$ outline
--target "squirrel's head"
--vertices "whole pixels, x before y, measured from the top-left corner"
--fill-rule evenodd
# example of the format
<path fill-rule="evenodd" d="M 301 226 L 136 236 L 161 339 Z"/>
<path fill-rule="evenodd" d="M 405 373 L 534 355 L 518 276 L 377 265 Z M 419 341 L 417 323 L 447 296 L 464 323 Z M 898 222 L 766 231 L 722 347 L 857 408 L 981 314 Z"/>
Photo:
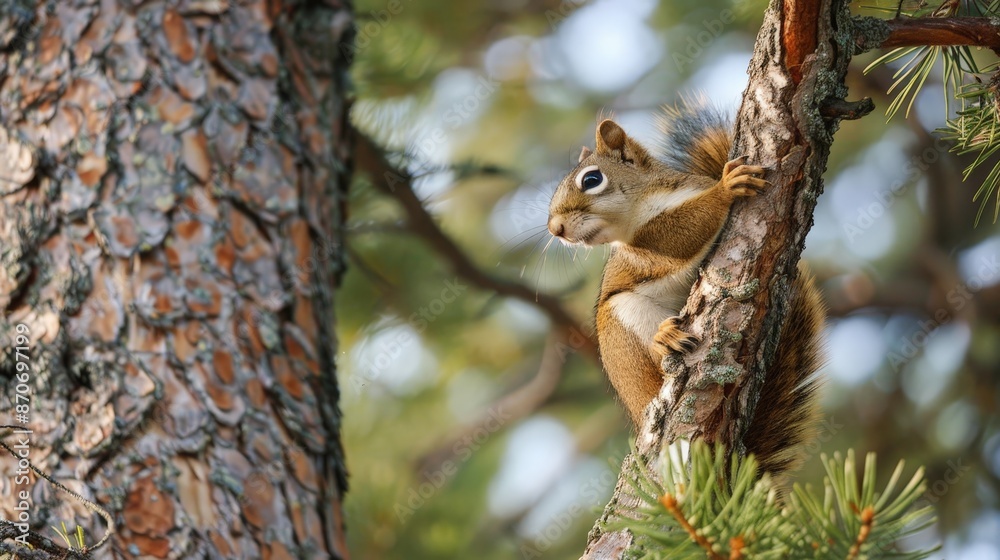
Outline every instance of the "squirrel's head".
<path fill-rule="evenodd" d="M 592 152 L 584 146 L 576 167 L 561 181 L 551 201 L 549 209 L 548 230 L 565 243 L 589 246 L 615 242 L 628 243 L 635 228 L 632 223 L 636 206 L 642 203 L 643 194 L 655 180 L 656 171 L 662 171 L 663 166 L 639 143 L 627 135 L 619 125 L 611 120 L 604 120 L 598 126 L 596 132 L 596 149 Z"/>

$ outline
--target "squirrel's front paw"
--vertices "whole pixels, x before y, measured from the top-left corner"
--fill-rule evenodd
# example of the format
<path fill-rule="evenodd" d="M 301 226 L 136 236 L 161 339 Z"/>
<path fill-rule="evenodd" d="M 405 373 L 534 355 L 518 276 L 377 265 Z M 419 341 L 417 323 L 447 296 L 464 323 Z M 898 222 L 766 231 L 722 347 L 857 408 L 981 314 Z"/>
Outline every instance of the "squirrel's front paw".
<path fill-rule="evenodd" d="M 725 189 L 735 196 L 751 196 L 755 195 L 765 188 L 771 186 L 769 182 L 753 175 L 762 175 L 766 170 L 761 166 L 745 165 L 746 155 L 726 163 L 724 167 L 721 181 Z"/>
<path fill-rule="evenodd" d="M 679 352 L 689 351 L 694 349 L 698 339 L 694 336 L 684 332 L 678 327 L 679 317 L 675 316 L 668 318 L 661 323 L 657 333 L 653 336 L 652 350 L 661 356 L 665 356 L 672 351 Z"/>

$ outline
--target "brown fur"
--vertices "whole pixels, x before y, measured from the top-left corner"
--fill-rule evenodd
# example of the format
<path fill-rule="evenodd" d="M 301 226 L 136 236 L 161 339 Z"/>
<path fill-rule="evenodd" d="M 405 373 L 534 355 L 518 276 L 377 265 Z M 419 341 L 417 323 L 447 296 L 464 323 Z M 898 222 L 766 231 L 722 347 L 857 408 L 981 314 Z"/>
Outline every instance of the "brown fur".
<path fill-rule="evenodd" d="M 609 306 L 598 305 L 596 314 L 601 362 L 622 404 L 630 414 L 632 420 L 637 426 L 642 420 L 642 412 L 652 399 L 658 394 L 663 381 L 663 374 L 659 364 L 646 352 L 642 351 L 644 344 L 633 332 L 627 330 L 623 324 L 615 317 Z"/>
<path fill-rule="evenodd" d="M 596 312 L 597 333 L 602 363 L 616 392 L 635 424 L 641 423 L 646 405 L 658 394 L 664 378 L 659 360 L 668 352 L 685 350 L 693 339 L 676 327 L 676 316 L 688 295 L 700 265 L 726 220 L 734 199 L 753 195 L 768 183 L 754 176 L 764 169 L 744 164 L 740 159 L 726 163 L 730 142 L 729 132 L 716 128 L 705 129 L 685 147 L 685 172 L 673 169 L 654 157 L 613 122 L 605 119 L 597 127 L 595 152 L 581 154 L 579 165 L 560 183 L 550 205 L 549 229 L 569 241 L 588 244 L 613 243 L 613 251 L 604 271 Z M 789 317 L 781 336 L 775 366 L 767 375 L 756 413 L 745 439 L 748 449 L 756 455 L 763 468 L 777 474 L 796 466 L 803 444 L 811 436 L 816 416 L 815 382 L 808 380 L 819 365 L 818 341 L 824 314 L 817 290 L 808 274 L 800 274 L 794 285 Z M 576 180 L 585 169 L 598 169 L 607 181 L 605 188 L 586 192 Z"/>
<path fill-rule="evenodd" d="M 729 134 L 723 131 L 707 131 L 705 136 L 697 139 L 692 153 L 693 173 L 707 176 L 717 179 L 722 178 L 718 162 L 727 160 L 731 142 L 731 138 Z"/>
<path fill-rule="evenodd" d="M 804 265 L 799 265 L 799 273 L 793 285 L 788 316 L 781 333 L 773 366 L 767 373 L 754 417 L 743 439 L 747 449 L 757 457 L 761 470 L 776 474 L 796 470 L 805 458 L 804 445 L 814 439 L 819 415 L 817 400 L 818 381 L 813 374 L 822 366 L 821 336 L 825 318 L 825 307 L 813 278 Z"/>
<path fill-rule="evenodd" d="M 701 98 L 682 98 L 676 106 L 664 106 L 662 113 L 655 119 L 662 134 L 661 151 L 671 165 L 677 169 L 688 173 L 710 177 L 717 180 L 721 178 L 721 164 L 727 161 L 732 141 L 730 130 L 732 126 L 724 115 L 708 107 L 708 100 Z"/>
<path fill-rule="evenodd" d="M 722 164 L 729 160 L 729 147 L 733 145 L 733 136 L 725 129 L 712 127 L 702 130 L 702 135 L 692 139 L 690 148 L 687 152 L 688 160 L 688 169 L 684 170 L 696 175 L 702 175 L 716 179 L 722 179 Z M 693 111 L 695 107 L 704 102 L 686 100 L 676 107 L 663 107 L 663 115 L 659 120 L 660 128 L 666 137 L 670 138 L 672 131 L 671 123 L 684 116 L 683 113 Z"/>

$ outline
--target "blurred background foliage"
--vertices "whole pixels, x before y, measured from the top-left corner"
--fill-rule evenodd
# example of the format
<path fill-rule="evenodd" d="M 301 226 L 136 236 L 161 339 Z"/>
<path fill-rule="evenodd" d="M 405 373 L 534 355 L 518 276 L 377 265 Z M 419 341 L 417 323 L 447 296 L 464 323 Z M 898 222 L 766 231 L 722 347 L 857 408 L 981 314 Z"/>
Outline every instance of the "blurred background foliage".
<path fill-rule="evenodd" d="M 530 298 L 510 298 L 456 273 L 454 258 L 413 229 L 400 202 L 359 176 L 351 190 L 348 252 L 351 267 L 337 296 L 344 437 L 351 477 L 346 509 L 354 558 L 578 558 L 597 513 L 610 495 L 630 430 L 599 367 L 579 335 L 560 339 L 548 314 Z M 389 150 L 393 162 L 416 176 L 414 189 L 440 228 L 480 270 L 494 278 L 527 286 L 531 293 L 550 294 L 588 331 L 606 249 L 571 249 L 552 243 L 544 227 L 549 196 L 584 144 L 592 146 L 597 115 L 612 113 L 629 132 L 650 144 L 656 140 L 652 116 L 660 105 L 697 91 L 734 114 L 746 82 L 745 70 L 766 2 L 601 0 L 586 3 L 548 0 L 455 1 L 363 0 L 356 3 L 358 32 L 353 69 L 357 97 L 352 114 L 356 126 Z M 1000 237 L 988 218 L 974 228 L 976 175 L 963 184 L 960 173 L 969 160 L 953 156 L 934 131 L 946 122 L 942 87 L 924 87 L 905 120 L 900 113 L 887 123 L 882 112 L 840 126 L 805 255 L 821 282 L 830 310 L 822 440 L 798 480 L 819 482 L 818 451 L 876 451 L 884 468 L 902 459 L 928 467 L 928 501 L 938 509 L 939 523 L 916 538 L 913 547 L 943 540 L 942 558 L 1000 559 L 1000 423 L 996 414 L 1000 361 Z M 896 63 L 861 73 L 880 53 L 857 56 L 848 79 L 852 99 L 871 95 L 883 112 Z M 887 16 L 877 5 L 853 5 L 855 13 Z M 983 68 L 996 61 L 992 52 L 972 50 Z M 940 66 L 931 73 L 928 84 L 941 83 Z"/>

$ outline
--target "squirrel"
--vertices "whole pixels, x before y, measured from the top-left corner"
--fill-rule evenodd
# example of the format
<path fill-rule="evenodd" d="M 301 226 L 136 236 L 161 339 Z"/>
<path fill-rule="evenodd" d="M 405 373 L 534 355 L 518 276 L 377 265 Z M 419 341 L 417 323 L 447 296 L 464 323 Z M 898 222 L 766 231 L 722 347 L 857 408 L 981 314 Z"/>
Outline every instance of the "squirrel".
<path fill-rule="evenodd" d="M 729 159 L 732 126 L 719 111 L 683 101 L 675 108 L 666 107 L 658 123 L 663 135 L 657 158 L 610 118 L 597 124 L 595 151 L 583 148 L 576 167 L 561 181 L 551 200 L 547 225 L 550 233 L 568 245 L 612 245 L 612 252 L 604 269 L 596 311 L 596 327 L 600 359 L 611 383 L 636 426 L 642 423 L 645 408 L 659 392 L 665 377 L 660 362 L 668 353 L 691 351 L 698 339 L 678 328 L 680 310 L 684 307 L 701 265 L 728 218 L 731 205 L 737 198 L 753 196 L 770 185 L 761 176 L 766 169 L 746 163 L 746 158 Z M 756 456 L 760 469 L 776 476 L 798 467 L 804 458 L 803 447 L 814 435 L 818 417 L 816 372 L 821 364 L 821 334 L 826 312 L 812 276 L 800 265 L 773 366 L 767 373 L 755 413 L 744 439 L 747 450 Z"/>

